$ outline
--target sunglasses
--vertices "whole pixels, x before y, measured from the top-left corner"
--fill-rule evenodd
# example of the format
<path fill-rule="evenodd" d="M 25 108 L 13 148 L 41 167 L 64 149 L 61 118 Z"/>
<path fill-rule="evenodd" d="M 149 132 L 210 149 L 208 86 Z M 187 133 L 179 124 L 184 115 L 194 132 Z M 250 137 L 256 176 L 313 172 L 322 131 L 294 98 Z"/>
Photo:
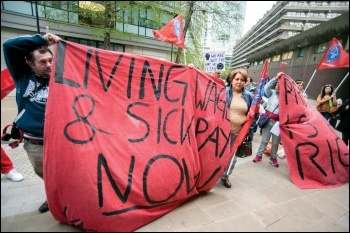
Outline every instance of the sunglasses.
<path fill-rule="evenodd" d="M 331 84 L 327 84 L 327 85 L 324 86 L 326 87 L 332 87 L 332 85 Z"/>

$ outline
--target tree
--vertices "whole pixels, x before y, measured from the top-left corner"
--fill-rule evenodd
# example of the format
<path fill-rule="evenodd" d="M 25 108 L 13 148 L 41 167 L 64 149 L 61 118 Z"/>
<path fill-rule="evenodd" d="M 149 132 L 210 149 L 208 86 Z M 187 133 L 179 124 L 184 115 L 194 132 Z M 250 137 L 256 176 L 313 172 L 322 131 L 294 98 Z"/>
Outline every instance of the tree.
<path fill-rule="evenodd" d="M 236 33 L 240 33 L 241 21 L 243 18 L 242 8 L 240 2 L 234 1 L 182 1 L 181 9 L 188 9 L 184 16 L 184 30 L 185 38 L 187 37 L 186 49 L 188 57 L 188 61 L 195 64 L 200 64 L 203 68 L 203 47 L 203 36 L 207 31 L 211 31 L 213 35 L 215 35 L 228 41 L 231 39 L 229 32 L 232 28 Z M 179 47 L 177 50 L 176 62 L 179 63 L 183 61 Z"/>
<path fill-rule="evenodd" d="M 43 2 L 44 6 L 45 6 L 41 13 L 52 22 L 59 21 L 67 22 L 84 26 L 91 29 L 94 35 L 98 38 L 103 37 L 104 41 L 104 49 L 109 50 L 111 37 L 115 37 L 122 40 L 127 38 L 131 38 L 136 40 L 140 37 L 135 34 L 125 32 L 119 29 L 117 25 L 120 23 L 127 21 L 131 24 L 138 25 L 151 25 L 155 27 L 160 27 L 163 23 L 164 20 L 161 14 L 162 12 L 168 13 L 165 10 L 161 11 L 159 9 L 159 3 L 148 1 L 143 2 L 139 1 L 47 1 Z M 152 20 L 147 20 L 145 14 L 153 15 Z M 59 9 L 68 9 L 74 13 L 67 14 L 67 11 L 61 10 Z M 168 12 L 169 19 L 171 19 L 171 14 Z"/>
<path fill-rule="evenodd" d="M 169 8 L 166 6 L 167 2 L 151 1 L 44 1 L 44 4 L 51 4 L 43 12 L 48 19 L 64 21 L 81 25 L 91 28 L 96 37 L 103 37 L 104 41 L 104 49 L 109 50 L 111 38 L 114 37 L 122 40 L 126 38 L 132 38 L 136 40 L 140 37 L 132 33 L 126 33 L 118 28 L 118 23 L 124 22 L 136 25 L 146 26 L 156 29 L 160 28 L 174 17 L 181 13 L 184 15 L 184 36 L 188 36 L 186 46 L 187 62 L 203 66 L 203 36 L 207 31 L 211 31 L 215 35 L 222 38 L 231 39 L 228 33 L 229 29 L 235 29 L 238 33 L 240 25 L 240 21 L 243 17 L 240 2 L 234 1 L 174 1 Z M 184 58 L 179 47 L 176 52 L 175 62 L 180 63 L 184 63 Z M 60 7 L 62 9 L 69 9 L 77 14 L 67 14 L 66 11 L 59 11 Z M 152 16 L 150 20 L 145 14 Z"/>

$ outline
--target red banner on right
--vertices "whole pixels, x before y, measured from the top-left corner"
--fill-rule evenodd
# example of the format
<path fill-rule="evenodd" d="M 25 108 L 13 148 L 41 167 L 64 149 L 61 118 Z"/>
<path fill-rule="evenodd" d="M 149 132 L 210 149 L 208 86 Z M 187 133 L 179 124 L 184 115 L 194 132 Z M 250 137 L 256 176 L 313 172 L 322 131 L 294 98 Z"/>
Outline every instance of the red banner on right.
<path fill-rule="evenodd" d="M 334 188 L 349 182 L 349 149 L 341 139 L 335 130 L 316 109 L 303 96 L 302 92 L 299 91 L 296 83 L 288 75 L 284 75 L 279 79 L 280 93 L 280 108 L 279 114 L 280 122 L 280 132 L 284 150 L 285 151 L 289 169 L 290 177 L 293 183 L 301 189 L 326 188 Z"/>

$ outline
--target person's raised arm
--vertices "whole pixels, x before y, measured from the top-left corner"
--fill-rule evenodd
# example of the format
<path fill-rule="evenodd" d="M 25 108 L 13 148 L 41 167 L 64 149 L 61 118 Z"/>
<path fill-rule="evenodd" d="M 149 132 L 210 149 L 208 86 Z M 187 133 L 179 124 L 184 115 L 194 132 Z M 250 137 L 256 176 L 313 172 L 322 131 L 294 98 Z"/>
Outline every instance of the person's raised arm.
<path fill-rule="evenodd" d="M 10 73 L 13 78 L 20 77 L 20 75 L 30 69 L 27 64 L 25 57 L 32 51 L 42 46 L 46 46 L 51 45 L 58 42 L 61 38 L 51 33 L 48 33 L 43 36 L 39 35 L 40 34 L 34 35 L 30 35 L 22 36 L 10 39 L 4 42 L 3 47 L 3 52 L 6 65 Z"/>
<path fill-rule="evenodd" d="M 278 80 L 283 74 L 283 72 L 279 72 L 276 76 L 276 77 L 273 78 L 265 85 L 264 90 L 266 96 L 268 97 L 272 95 L 272 89 L 276 84 Z"/>

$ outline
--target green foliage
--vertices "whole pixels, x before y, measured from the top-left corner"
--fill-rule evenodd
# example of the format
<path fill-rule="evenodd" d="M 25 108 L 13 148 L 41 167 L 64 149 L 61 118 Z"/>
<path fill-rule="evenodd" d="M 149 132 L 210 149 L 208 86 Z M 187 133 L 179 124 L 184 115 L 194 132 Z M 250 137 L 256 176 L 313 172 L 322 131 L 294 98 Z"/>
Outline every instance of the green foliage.
<path fill-rule="evenodd" d="M 98 38 L 104 38 L 106 48 L 109 48 L 110 38 L 127 39 L 139 40 L 140 36 L 132 33 L 126 33 L 118 29 L 117 24 L 122 22 L 131 23 L 135 25 L 141 25 L 150 27 L 155 29 L 159 29 L 176 15 L 183 14 L 184 24 L 184 31 L 186 43 L 186 63 L 192 63 L 201 69 L 204 69 L 203 38 L 204 33 L 209 30 L 220 38 L 231 39 L 228 33 L 228 28 L 232 29 L 239 30 L 239 23 L 243 16 L 239 2 L 235 1 L 175 1 L 171 2 L 161 1 L 77 1 L 59 1 L 55 2 L 57 8 L 63 4 L 69 4 L 70 14 L 63 10 L 61 11 L 53 6 L 45 7 L 42 13 L 53 22 L 62 21 L 76 24 L 91 28 L 93 34 Z M 175 56 L 175 62 L 181 63 L 185 63 L 184 53 L 180 48 L 174 46 L 173 56 Z M 145 16 L 152 15 L 152 20 Z M 43 3 L 48 5 L 48 2 Z M 78 3 L 78 5 L 73 4 Z"/>
<path fill-rule="evenodd" d="M 184 31 L 186 38 L 186 45 L 187 63 L 192 63 L 204 71 L 204 50 L 203 46 L 204 40 L 203 36 L 207 31 L 211 31 L 211 33 L 219 38 L 229 41 L 231 39 L 228 31 L 233 29 L 239 34 L 241 20 L 243 19 L 243 14 L 240 3 L 236 1 L 181 1 L 182 5 L 181 8 L 186 10 L 184 17 Z M 183 58 L 178 48 L 176 62 L 183 62 Z"/>

